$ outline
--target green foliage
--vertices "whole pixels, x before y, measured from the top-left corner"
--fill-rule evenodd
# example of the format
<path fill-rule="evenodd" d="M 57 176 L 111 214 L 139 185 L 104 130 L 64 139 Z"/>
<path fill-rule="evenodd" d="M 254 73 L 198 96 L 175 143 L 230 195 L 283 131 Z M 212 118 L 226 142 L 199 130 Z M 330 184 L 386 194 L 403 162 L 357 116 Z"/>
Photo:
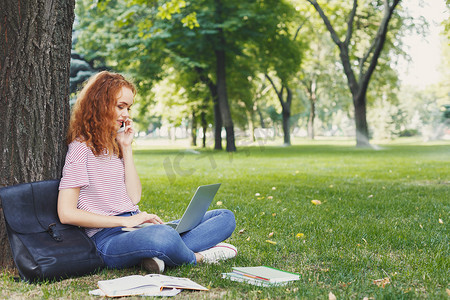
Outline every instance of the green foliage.
<path fill-rule="evenodd" d="M 293 91 L 292 115 L 299 119 L 297 126 L 305 126 L 309 107 L 308 99 L 304 84 L 314 80 L 318 88 L 317 116 L 320 129 L 327 130 L 339 124 L 338 117 L 354 118 L 350 111 L 351 99 L 336 49 L 317 13 L 310 4 L 303 0 L 223 1 L 220 13 L 214 0 L 185 1 L 181 0 L 112 0 L 95 2 L 79 0 L 76 7 L 78 24 L 75 28 L 79 37 L 74 48 L 97 66 L 107 66 L 111 69 L 129 74 L 134 78 L 139 88 L 139 105 L 135 105 L 141 129 L 147 128 L 152 123 L 156 124 L 172 120 L 177 124 L 189 118 L 193 111 L 199 112 L 208 109 L 208 121 L 212 121 L 211 87 L 205 79 L 214 84 L 216 68 L 215 51 L 224 47 L 226 54 L 228 92 L 232 116 L 237 126 L 243 129 L 249 128 L 249 123 L 258 126 L 257 120 L 267 120 L 272 123 L 266 109 L 272 106 L 279 114 L 281 107 L 274 92 L 265 90 L 267 84 L 260 74 L 269 73 L 279 85 L 287 84 Z M 398 78 L 395 68 L 396 57 L 404 55 L 400 38 L 409 31 L 422 29 L 427 25 L 420 20 L 412 20 L 404 7 L 398 6 L 391 21 L 386 43 L 367 93 L 368 111 L 387 101 L 396 108 L 403 99 L 398 98 Z M 381 18 L 383 1 L 359 1 L 350 50 L 354 71 L 361 67 L 360 62 L 368 48 Z M 321 3 L 342 40 L 347 27 L 347 18 L 352 3 L 333 0 Z M 155 85 L 165 90 L 164 97 L 153 98 Z M 175 107 L 155 112 L 156 102 Z M 226 43 L 219 42 L 219 31 L 223 32 Z M 156 114 L 160 120 L 155 123 L 150 119 Z M 445 82 L 438 91 L 442 94 L 445 89 Z M 378 128 L 393 127 L 386 123 Z M 262 117 L 256 117 L 259 110 Z"/>

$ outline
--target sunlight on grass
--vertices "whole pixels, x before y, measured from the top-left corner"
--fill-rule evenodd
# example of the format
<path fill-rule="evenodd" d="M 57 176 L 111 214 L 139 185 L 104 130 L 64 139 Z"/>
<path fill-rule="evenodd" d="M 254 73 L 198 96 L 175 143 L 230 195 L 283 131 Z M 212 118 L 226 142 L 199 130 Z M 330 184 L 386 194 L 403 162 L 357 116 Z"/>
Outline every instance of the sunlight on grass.
<path fill-rule="evenodd" d="M 381 150 L 357 149 L 346 141 L 340 142 L 315 144 L 303 142 L 289 148 L 268 145 L 240 148 L 233 154 L 195 148 L 195 152 L 179 146 L 171 149 L 152 148 L 136 145 L 135 160 L 143 185 L 143 198 L 139 208 L 159 214 L 165 220 L 179 218 L 198 185 L 222 182 L 221 187 L 210 208 L 230 208 L 236 215 L 237 229 L 229 241 L 238 247 L 238 258 L 216 265 L 186 266 L 167 270 L 166 274 L 186 277 L 211 288 L 211 292 L 181 293 L 177 298 L 251 298 L 327 298 L 330 292 L 338 298 L 446 298 L 450 282 L 449 235 L 450 145 L 446 143 L 433 145 L 392 143 L 384 144 Z M 24 295 L 28 298 L 58 298 L 67 293 L 72 298 L 88 298 L 87 292 L 95 287 L 97 280 L 141 272 L 137 268 L 118 271 L 103 271 L 96 275 L 63 281 L 61 288 L 57 282 L 37 286 L 14 282 L 5 274 L 1 280 L 2 297 Z M 222 272 L 230 272 L 232 266 L 252 266 L 267 265 L 301 274 L 301 280 L 286 287 L 262 288 L 224 280 L 220 276 Z"/>

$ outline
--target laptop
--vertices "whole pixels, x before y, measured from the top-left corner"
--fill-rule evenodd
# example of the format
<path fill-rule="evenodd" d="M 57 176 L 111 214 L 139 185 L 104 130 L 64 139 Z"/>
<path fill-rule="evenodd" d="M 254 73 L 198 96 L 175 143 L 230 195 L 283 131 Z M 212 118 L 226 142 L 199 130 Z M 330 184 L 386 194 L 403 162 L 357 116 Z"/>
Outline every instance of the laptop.
<path fill-rule="evenodd" d="M 199 186 L 196 191 L 179 222 L 169 222 L 164 224 L 170 226 L 173 228 L 180 234 L 190 230 L 197 226 L 201 221 L 203 217 L 208 209 L 218 190 L 221 184 L 220 183 L 214 184 Z M 132 228 L 122 228 L 123 231 L 131 231 L 148 226 L 156 225 L 152 223 L 144 223 L 139 225 Z"/>

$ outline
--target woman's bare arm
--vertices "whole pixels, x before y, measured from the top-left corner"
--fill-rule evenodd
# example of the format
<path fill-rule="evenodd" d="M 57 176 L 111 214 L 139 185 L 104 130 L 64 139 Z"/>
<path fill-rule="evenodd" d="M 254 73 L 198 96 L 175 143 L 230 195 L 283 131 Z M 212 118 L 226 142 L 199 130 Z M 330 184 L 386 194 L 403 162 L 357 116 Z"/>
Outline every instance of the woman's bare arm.
<path fill-rule="evenodd" d="M 82 210 L 77 208 L 78 199 L 80 191 L 80 188 L 71 188 L 67 189 L 60 189 L 58 197 L 58 213 L 61 223 L 84 227 L 99 228 L 124 227 L 132 227 L 144 223 L 150 223 L 159 224 L 163 223 L 161 219 L 158 216 L 144 212 L 129 217 L 111 216 L 105 216 Z"/>

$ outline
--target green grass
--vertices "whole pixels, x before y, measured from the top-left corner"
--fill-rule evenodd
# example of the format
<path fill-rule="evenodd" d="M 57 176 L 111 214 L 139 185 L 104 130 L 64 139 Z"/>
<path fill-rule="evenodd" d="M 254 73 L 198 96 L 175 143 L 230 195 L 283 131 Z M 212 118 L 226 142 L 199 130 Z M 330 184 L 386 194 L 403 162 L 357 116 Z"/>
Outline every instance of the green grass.
<path fill-rule="evenodd" d="M 179 218 L 198 185 L 222 182 L 221 187 L 211 208 L 228 208 L 236 214 L 237 230 L 228 241 L 239 248 L 238 258 L 215 265 L 185 266 L 166 270 L 167 275 L 187 277 L 210 288 L 209 292 L 183 292 L 176 298 L 280 299 L 303 298 L 317 298 L 326 299 L 331 291 L 338 299 L 351 298 L 417 298 L 448 299 L 450 279 L 449 237 L 450 207 L 450 144 L 384 144 L 380 150 L 358 149 L 344 142 L 333 145 L 323 143 L 319 145 L 305 144 L 288 147 L 260 146 L 241 148 L 234 154 L 199 149 L 197 154 L 179 149 L 145 149 L 141 147 L 135 153 L 135 159 L 143 185 L 144 195 L 140 205 L 141 209 L 156 213 L 166 220 Z M 137 268 L 118 271 L 103 271 L 99 274 L 66 280 L 61 283 L 45 283 L 37 286 L 14 282 L 11 275 L 5 272 L 0 278 L 1 298 L 88 298 L 88 291 L 95 288 L 97 280 L 143 272 Z M 300 274 L 300 280 L 284 287 L 262 288 L 221 279 L 221 273 L 231 271 L 232 266 L 251 266 L 268 265 Z M 376 286 L 374 280 L 388 278 L 390 283 L 383 287 Z M 320 200 L 322 205 L 313 205 L 310 200 Z M 303 233 L 303 238 L 298 238 L 297 233 Z"/>

